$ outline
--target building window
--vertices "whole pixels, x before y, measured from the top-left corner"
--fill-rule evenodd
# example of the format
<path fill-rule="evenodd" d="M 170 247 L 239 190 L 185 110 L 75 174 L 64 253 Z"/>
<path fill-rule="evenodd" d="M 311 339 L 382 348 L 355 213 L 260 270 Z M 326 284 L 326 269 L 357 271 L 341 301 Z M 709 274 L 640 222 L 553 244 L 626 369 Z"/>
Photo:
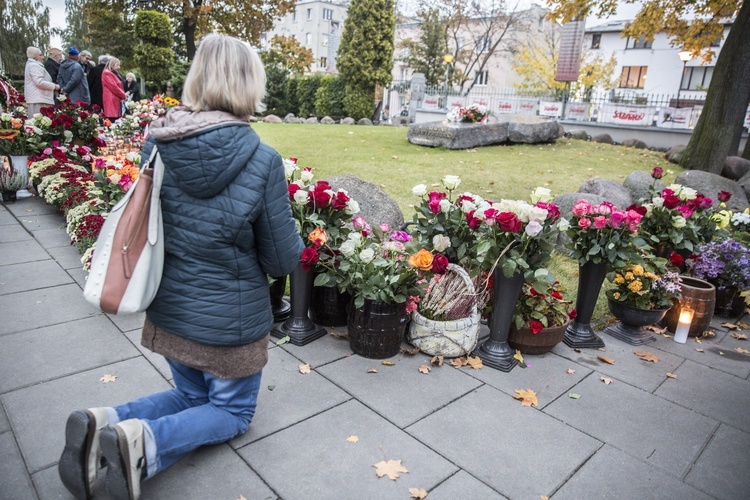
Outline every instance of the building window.
<path fill-rule="evenodd" d="M 400 79 L 401 81 L 405 81 L 409 79 L 409 68 L 407 67 L 401 67 L 400 72 Z"/>
<path fill-rule="evenodd" d="M 707 67 L 685 67 L 683 73 L 681 83 L 680 90 L 701 90 L 705 91 L 709 86 L 713 75 L 714 67 L 711 66 Z"/>
<path fill-rule="evenodd" d="M 329 42 L 329 35 L 327 34 L 321 34 L 321 45 L 324 46 L 328 46 Z"/>
<path fill-rule="evenodd" d="M 492 42 L 491 38 L 488 36 L 483 36 L 477 40 L 477 53 L 482 53 L 489 52 Z"/>
<path fill-rule="evenodd" d="M 323 8 L 322 11 L 322 19 L 325 20 L 331 20 L 333 15 L 333 10 L 331 9 Z"/>
<path fill-rule="evenodd" d="M 647 66 L 624 66 L 622 70 L 620 82 L 620 88 L 644 88 L 647 71 Z"/>
<path fill-rule="evenodd" d="M 475 86 L 476 85 L 487 85 L 488 83 L 488 71 L 486 70 L 484 71 L 476 71 L 474 77 Z"/>
<path fill-rule="evenodd" d="M 635 39 L 628 37 L 626 47 L 628 49 L 651 49 L 653 41 L 647 41 L 644 34 L 639 37 L 639 38 Z"/>
<path fill-rule="evenodd" d="M 306 46 L 310 47 L 312 44 L 312 33 L 308 33 L 310 32 L 306 33 Z"/>
<path fill-rule="evenodd" d="M 323 68 L 327 68 L 327 57 L 320 57 L 319 65 Z"/>
<path fill-rule="evenodd" d="M 297 12 L 295 9 L 292 13 L 292 21 L 296 23 L 297 21 Z"/>
<path fill-rule="evenodd" d="M 598 49 L 600 48 L 601 38 L 601 34 L 596 33 L 598 34 L 593 34 L 592 37 L 591 49 Z"/>
<path fill-rule="evenodd" d="M 307 19 L 308 21 L 313 19 L 313 9 L 309 8 L 307 10 Z"/>

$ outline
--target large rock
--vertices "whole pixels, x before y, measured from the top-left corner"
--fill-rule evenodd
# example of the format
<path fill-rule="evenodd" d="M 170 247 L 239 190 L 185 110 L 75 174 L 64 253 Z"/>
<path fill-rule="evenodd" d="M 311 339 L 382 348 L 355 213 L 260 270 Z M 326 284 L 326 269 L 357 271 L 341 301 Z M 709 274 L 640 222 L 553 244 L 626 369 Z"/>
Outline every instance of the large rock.
<path fill-rule="evenodd" d="M 319 122 L 317 118 L 315 117 L 310 117 L 305 120 L 304 119 L 304 123 L 309 124 L 318 124 Z"/>
<path fill-rule="evenodd" d="M 291 116 L 293 117 L 286 118 L 284 119 L 284 123 L 291 124 L 301 124 L 305 123 L 305 119 L 298 117 Z"/>
<path fill-rule="evenodd" d="M 692 188 L 714 200 L 714 207 L 718 204 L 717 194 L 721 191 L 726 191 L 732 194 L 731 198 L 727 203 L 728 208 L 734 211 L 742 211 L 748 207 L 748 199 L 745 191 L 738 182 L 733 181 L 712 173 L 695 170 L 689 170 L 678 175 L 675 182 L 678 184 Z"/>
<path fill-rule="evenodd" d="M 329 116 L 324 116 L 320 121 L 321 124 L 334 124 L 337 122 Z"/>
<path fill-rule="evenodd" d="M 666 152 L 665 157 L 668 161 L 672 163 L 679 164 L 682 156 L 687 146 L 687 145 L 682 144 L 680 145 L 676 145 L 671 148 Z"/>
<path fill-rule="evenodd" d="M 372 121 L 368 118 L 362 118 L 357 121 L 357 125 L 371 126 L 373 125 Z"/>
<path fill-rule="evenodd" d="M 259 118 L 253 115 L 252 114 L 249 118 L 249 122 L 251 123 L 255 123 L 259 121 Z"/>
<path fill-rule="evenodd" d="M 750 173 L 748 173 L 740 179 L 737 183 L 743 190 L 745 193 L 749 201 L 750 199 Z"/>
<path fill-rule="evenodd" d="M 449 149 L 465 149 L 509 142 L 527 143 L 546 142 L 556 139 L 560 137 L 560 131 L 555 120 L 547 118 L 525 115 L 503 115 L 497 120 L 482 124 L 458 123 L 452 123 L 443 121 L 415 124 L 409 126 L 407 137 L 410 143 L 419 145 L 435 147 L 445 147 Z"/>
<path fill-rule="evenodd" d="M 736 156 L 730 156 L 725 159 L 724 166 L 721 173 L 721 176 L 732 180 L 738 180 L 742 178 L 750 172 L 750 160 Z"/>
<path fill-rule="evenodd" d="M 379 225 L 386 222 L 391 229 L 396 229 L 403 225 L 404 221 L 403 213 L 397 203 L 380 188 L 374 184 L 367 182 L 352 175 L 341 175 L 327 179 L 334 190 L 339 189 L 344 189 L 352 199 L 358 202 L 361 211 L 358 215 L 364 216 L 370 225 Z"/>
<path fill-rule="evenodd" d="M 588 140 L 589 138 L 588 134 L 585 130 L 575 129 L 577 130 L 572 130 L 567 133 L 566 132 L 566 137 L 568 137 L 572 139 L 583 140 Z"/>
<path fill-rule="evenodd" d="M 620 209 L 624 209 L 633 203 L 633 198 L 628 189 L 621 184 L 614 181 L 598 178 L 591 178 L 584 181 L 578 193 L 587 193 L 601 196 L 604 200 L 612 203 Z"/>
<path fill-rule="evenodd" d="M 263 118 L 263 122 L 270 123 L 282 123 L 282 119 L 279 117 L 275 115 L 268 115 Z"/>
<path fill-rule="evenodd" d="M 592 137 L 592 142 L 611 144 L 615 144 L 612 138 L 609 134 L 603 133 L 605 134 L 600 134 Z"/>
<path fill-rule="evenodd" d="M 564 131 L 556 120 L 543 117 L 528 115 L 504 115 L 501 120 L 507 116 L 508 124 L 508 141 L 512 143 L 520 143 L 533 144 L 537 143 L 550 142 L 563 136 Z"/>
<path fill-rule="evenodd" d="M 650 197 L 650 187 L 654 184 L 654 180 L 649 172 L 641 170 L 637 170 L 630 173 L 622 185 L 629 191 L 632 199 L 636 202 L 639 202 Z M 664 183 L 659 180 L 656 180 L 655 189 L 660 192 L 666 187 Z"/>
<path fill-rule="evenodd" d="M 348 125 L 355 125 L 357 121 L 350 117 L 346 117 L 341 120 L 341 124 Z"/>
<path fill-rule="evenodd" d="M 552 203 L 556 204 L 560 210 L 561 217 L 569 218 L 573 207 L 577 201 L 583 199 L 588 201 L 593 205 L 599 204 L 605 200 L 599 195 L 588 193 L 567 193 L 556 196 L 552 201 Z M 565 246 L 570 242 L 570 238 L 565 233 L 561 233 L 556 242 L 556 251 L 569 255 L 571 251 Z"/>
<path fill-rule="evenodd" d="M 296 120 L 292 123 L 298 123 L 298 121 L 296 121 L 297 116 L 293 113 L 289 113 L 283 118 L 284 123 L 290 123 L 290 120 Z"/>
<path fill-rule="evenodd" d="M 636 149 L 648 149 L 648 145 L 643 141 L 638 139 L 627 139 L 622 142 L 622 146 L 627 147 L 632 147 Z"/>

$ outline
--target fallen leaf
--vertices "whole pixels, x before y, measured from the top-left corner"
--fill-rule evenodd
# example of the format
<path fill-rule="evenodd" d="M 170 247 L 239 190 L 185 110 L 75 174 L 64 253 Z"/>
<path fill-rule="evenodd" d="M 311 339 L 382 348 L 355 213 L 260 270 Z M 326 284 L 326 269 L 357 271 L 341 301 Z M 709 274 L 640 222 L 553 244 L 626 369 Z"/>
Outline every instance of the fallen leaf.
<path fill-rule="evenodd" d="M 702 333 L 701 338 L 704 338 L 715 337 L 715 331 L 713 330 L 707 330 Z"/>
<path fill-rule="evenodd" d="M 466 358 L 467 357 L 457 357 L 459 358 L 455 358 L 450 361 L 450 364 L 455 367 L 461 367 L 469 363 L 468 362 Z"/>
<path fill-rule="evenodd" d="M 747 340 L 747 334 L 743 334 L 733 333 L 730 335 L 737 340 Z"/>
<path fill-rule="evenodd" d="M 540 498 L 540 500 L 549 500 L 549 497 L 545 495 L 541 495 Z"/>
<path fill-rule="evenodd" d="M 399 477 L 399 473 L 407 473 L 409 472 L 406 468 L 401 465 L 401 460 L 389 460 L 386 462 L 382 461 L 372 465 L 376 468 L 376 473 L 379 478 L 388 475 L 389 479 L 395 480 Z"/>
<path fill-rule="evenodd" d="M 722 355 L 723 357 L 724 353 L 725 352 L 720 351 L 719 350 L 719 355 Z"/>
<path fill-rule="evenodd" d="M 393 366 L 396 364 L 390 361 L 383 361 L 382 360 L 381 365 L 388 366 Z"/>
<path fill-rule="evenodd" d="M 644 351 L 635 351 L 633 352 L 643 360 L 649 362 L 653 362 L 655 363 L 659 361 L 658 357 L 652 353 Z"/>
<path fill-rule="evenodd" d="M 426 374 L 427 374 L 431 371 L 431 367 L 429 365 L 423 364 L 419 367 L 418 371 L 421 373 Z"/>
<path fill-rule="evenodd" d="M 281 338 L 275 342 L 275 345 L 281 345 L 289 342 L 290 341 L 290 337 L 288 335 Z"/>
<path fill-rule="evenodd" d="M 241 494 L 237 500 L 247 500 L 246 497 L 245 497 L 242 495 Z"/>
<path fill-rule="evenodd" d="M 311 373 L 311 366 L 307 363 L 302 363 L 304 364 L 300 364 L 298 368 L 300 373 L 303 374 L 307 374 Z"/>
<path fill-rule="evenodd" d="M 270 384 L 272 385 L 268 385 L 268 387 L 267 387 L 269 391 L 273 391 L 276 387 L 276 385 Z"/>
<path fill-rule="evenodd" d="M 401 352 L 402 352 L 409 355 L 415 355 L 420 352 L 418 347 L 413 347 L 412 349 L 402 348 L 401 347 Z"/>
<path fill-rule="evenodd" d="M 369 368 L 371 369 L 367 370 L 367 373 L 378 373 L 378 372 L 376 368 Z"/>
<path fill-rule="evenodd" d="M 520 350 L 516 349 L 513 358 L 517 360 L 519 364 L 520 367 L 524 368 L 527 366 L 521 353 Z"/>
<path fill-rule="evenodd" d="M 651 326 L 646 327 L 646 329 L 658 334 L 663 334 L 667 331 L 667 327 L 660 328 L 654 325 L 649 325 Z"/>
<path fill-rule="evenodd" d="M 695 342 L 698 343 L 702 343 L 702 341 L 699 337 L 695 337 Z"/>
<path fill-rule="evenodd" d="M 601 351 L 606 352 L 606 348 L 602 347 L 598 348 L 597 350 Z"/>
<path fill-rule="evenodd" d="M 664 333 L 661 335 L 665 338 L 672 338 L 672 335 Z"/>
<path fill-rule="evenodd" d="M 422 500 L 426 498 L 428 494 L 427 491 L 422 488 L 409 488 L 408 490 L 411 495 L 411 499 L 412 498 L 419 500 Z"/>
<path fill-rule="evenodd" d="M 571 375 L 575 373 L 576 370 L 575 370 L 568 368 L 566 371 L 566 373 Z"/>
<path fill-rule="evenodd" d="M 471 368 L 476 369 L 474 370 L 482 369 L 483 365 L 482 361 L 478 356 L 476 357 L 467 356 L 467 364 L 471 366 Z"/>
<path fill-rule="evenodd" d="M 704 349 L 700 348 L 696 348 L 694 349 L 698 352 L 702 352 L 700 353 L 704 352 Z"/>
<path fill-rule="evenodd" d="M 536 393 L 530 389 L 524 390 L 515 390 L 514 398 L 521 400 L 522 406 L 527 406 L 529 407 L 533 405 L 538 407 L 538 402 Z"/>
<path fill-rule="evenodd" d="M 118 376 L 110 374 L 106 374 L 99 379 L 103 383 L 107 383 L 116 381 Z"/>
<path fill-rule="evenodd" d="M 431 358 L 430 361 L 431 364 L 439 366 L 442 366 L 444 361 L 444 356 L 440 355 L 436 355 Z"/>
<path fill-rule="evenodd" d="M 740 352 L 738 353 L 750 354 L 750 350 L 738 347 L 734 349 L 736 350 L 734 351 Z"/>
<path fill-rule="evenodd" d="M 349 337 L 347 333 L 338 333 L 340 332 L 331 331 L 330 334 L 331 336 L 336 338 L 348 340 L 350 338 Z"/>
<path fill-rule="evenodd" d="M 568 396 L 569 398 L 574 399 L 580 399 L 581 397 L 581 395 L 576 393 L 569 393 Z"/>
<path fill-rule="evenodd" d="M 598 356 L 598 360 L 599 359 L 604 362 L 610 364 L 615 364 L 615 360 L 612 359 L 604 356 Z"/>
<path fill-rule="evenodd" d="M 349 442 L 355 443 L 358 442 L 359 438 L 357 436 L 353 435 L 352 435 L 348 437 L 346 441 Z"/>
<path fill-rule="evenodd" d="M 745 323 L 741 321 L 737 321 L 737 326 L 741 328 L 743 330 L 750 330 L 750 326 Z"/>
<path fill-rule="evenodd" d="M 738 325 L 733 323 L 725 322 L 726 323 L 722 323 L 721 326 L 726 328 L 729 330 L 742 330 L 742 328 Z"/>
<path fill-rule="evenodd" d="M 613 381 L 611 378 L 602 376 L 601 375 L 600 380 L 606 384 L 604 385 L 610 385 Z"/>
<path fill-rule="evenodd" d="M 675 374 L 668 372 L 667 371 L 666 375 L 668 378 L 677 379 L 677 376 Z"/>

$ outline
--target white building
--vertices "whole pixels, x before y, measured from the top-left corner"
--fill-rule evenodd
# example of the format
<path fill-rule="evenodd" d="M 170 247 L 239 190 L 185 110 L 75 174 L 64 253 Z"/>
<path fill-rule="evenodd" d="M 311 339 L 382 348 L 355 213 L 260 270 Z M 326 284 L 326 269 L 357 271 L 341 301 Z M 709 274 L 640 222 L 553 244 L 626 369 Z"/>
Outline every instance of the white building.
<path fill-rule="evenodd" d="M 274 35 L 293 37 L 303 46 L 312 50 L 315 61 L 311 68 L 311 72 L 324 71 L 331 73 L 337 73 L 336 66 L 336 55 L 339 45 L 349 2 L 348 0 L 298 0 L 294 11 L 288 14 L 275 24 L 274 29 L 261 35 L 261 50 L 267 49 Z"/>

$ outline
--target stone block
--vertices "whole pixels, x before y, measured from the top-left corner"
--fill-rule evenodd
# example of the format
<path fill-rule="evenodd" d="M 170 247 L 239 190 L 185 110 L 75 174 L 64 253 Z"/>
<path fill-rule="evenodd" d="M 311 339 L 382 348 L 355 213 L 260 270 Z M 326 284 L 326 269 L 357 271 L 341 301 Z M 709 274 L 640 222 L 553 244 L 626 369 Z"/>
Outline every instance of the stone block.
<path fill-rule="evenodd" d="M 263 118 L 263 122 L 268 123 L 283 123 L 282 119 L 279 117 L 275 115 L 268 115 Z"/>
<path fill-rule="evenodd" d="M 357 121 L 357 125 L 371 126 L 373 125 L 372 121 L 368 118 L 362 118 Z"/>
<path fill-rule="evenodd" d="M 309 117 L 303 121 L 303 123 L 308 124 L 318 124 L 319 122 L 317 118 L 315 117 Z"/>
<path fill-rule="evenodd" d="M 609 134 L 603 133 L 605 134 L 599 134 L 595 136 L 592 137 L 592 142 L 602 143 L 609 144 L 614 144 L 614 142 L 612 138 Z"/>
<path fill-rule="evenodd" d="M 584 181 L 578 192 L 594 194 L 601 196 L 604 200 L 612 203 L 620 209 L 625 209 L 633 203 L 633 198 L 628 189 L 618 182 L 599 178 L 591 178 Z"/>
<path fill-rule="evenodd" d="M 346 174 L 332 177 L 327 179 L 334 190 L 344 189 L 350 197 L 358 202 L 360 209 L 359 215 L 364 217 L 370 225 L 386 223 L 393 229 L 399 228 L 404 222 L 403 214 L 398 204 L 376 185 L 362 180 L 355 176 Z"/>
<path fill-rule="evenodd" d="M 649 198 L 650 190 L 649 192 L 650 186 L 654 184 L 654 179 L 652 178 L 650 173 L 642 170 L 635 170 L 628 175 L 624 181 L 623 185 L 629 192 L 633 201 L 637 202 Z M 667 186 L 661 181 L 656 179 L 655 189 L 660 192 Z"/>
<path fill-rule="evenodd" d="M 643 141 L 638 139 L 627 139 L 623 141 L 621 145 L 625 147 L 632 147 L 636 149 L 648 149 L 648 145 Z"/>
<path fill-rule="evenodd" d="M 580 140 L 584 140 L 584 141 L 589 139 L 588 133 L 584 130 L 580 130 L 576 129 L 577 130 L 572 130 L 566 133 L 566 136 L 572 139 Z"/>
<path fill-rule="evenodd" d="M 683 144 L 681 145 L 676 145 L 671 148 L 665 153 L 665 157 L 668 161 L 672 163 L 679 164 L 682 156 L 687 146 Z"/>
<path fill-rule="evenodd" d="M 324 116 L 320 121 L 321 124 L 334 124 L 337 122 L 329 116 Z"/>
<path fill-rule="evenodd" d="M 729 499 L 745 498 L 750 490 L 750 476 L 747 472 L 750 468 L 750 434 L 722 424 L 685 479 L 686 483 L 690 484 L 704 491 L 711 492 L 716 498 Z M 684 494 L 681 498 L 688 498 Z"/>
<path fill-rule="evenodd" d="M 341 120 L 341 124 L 348 125 L 355 125 L 357 121 L 350 117 L 346 117 Z"/>
<path fill-rule="evenodd" d="M 43 261 L 23 263 L 10 265 L 3 268 L 3 279 L 0 283 L 0 295 L 14 293 L 53 286 L 73 283 L 73 279 L 53 260 L 47 260 Z"/>
<path fill-rule="evenodd" d="M 750 160 L 736 156 L 730 156 L 725 159 L 724 166 L 721 173 L 721 176 L 736 181 L 742 178 L 750 172 Z"/>

